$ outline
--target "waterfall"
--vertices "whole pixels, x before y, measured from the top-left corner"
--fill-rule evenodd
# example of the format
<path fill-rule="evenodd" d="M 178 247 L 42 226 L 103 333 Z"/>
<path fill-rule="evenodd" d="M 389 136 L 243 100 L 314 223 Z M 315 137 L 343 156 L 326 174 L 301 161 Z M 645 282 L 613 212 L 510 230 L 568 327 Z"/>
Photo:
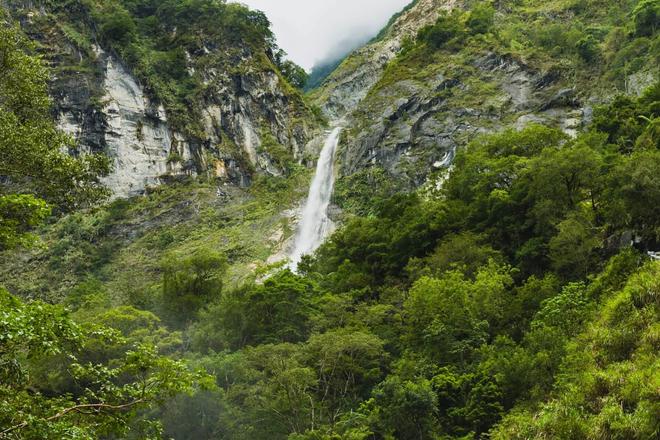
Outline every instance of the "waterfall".
<path fill-rule="evenodd" d="M 314 252 L 322 243 L 332 228 L 332 224 L 327 212 L 334 186 L 334 156 L 342 128 L 338 127 L 332 130 L 326 140 L 319 158 L 316 170 L 298 228 L 295 239 L 294 249 L 291 255 L 291 267 L 295 269 L 302 256 Z"/>

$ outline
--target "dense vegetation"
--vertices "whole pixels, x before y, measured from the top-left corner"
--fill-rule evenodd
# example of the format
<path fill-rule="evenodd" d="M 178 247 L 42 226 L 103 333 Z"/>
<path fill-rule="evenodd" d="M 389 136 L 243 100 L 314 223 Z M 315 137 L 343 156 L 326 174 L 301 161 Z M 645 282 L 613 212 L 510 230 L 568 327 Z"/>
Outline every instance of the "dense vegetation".
<path fill-rule="evenodd" d="M 434 183 L 416 194 L 367 198 L 360 210 L 371 215 L 354 217 L 301 266 L 299 276 L 285 270 L 263 282 L 228 290 L 199 313 L 187 332 L 195 353 L 193 363 L 215 373 L 218 389 L 174 400 L 166 409 L 166 432 L 177 438 L 291 439 L 480 438 L 490 432 L 494 438 L 653 438 L 658 432 L 655 380 L 660 265 L 647 258 L 645 250 L 658 248 L 660 186 L 659 87 L 655 86 L 639 99 L 622 98 L 598 110 L 593 128 L 573 141 L 557 130 L 539 126 L 479 138 L 458 154 L 453 171 L 436 176 L 444 183 L 440 190 Z M 191 421 L 190 414 L 211 412 L 215 417 Z"/>
<path fill-rule="evenodd" d="M 145 322 L 157 330 L 158 317 L 127 307 L 113 311 L 98 311 L 103 314 L 76 324 L 62 305 L 51 305 L 40 302 L 24 303 L 0 287 L 0 438 L 60 439 L 65 438 L 96 438 L 130 431 L 145 438 L 159 431 L 153 423 L 130 425 L 137 412 L 186 390 L 191 391 L 195 377 L 182 362 L 160 355 L 155 343 L 163 347 L 178 337 L 164 330 L 139 334 L 134 333 L 136 322 Z M 0 29 L 0 75 L 3 79 L 0 89 L 0 145 L 2 184 L 0 188 L 0 246 L 4 250 L 35 245 L 31 231 L 54 211 L 62 212 L 83 207 L 97 200 L 105 194 L 97 178 L 107 170 L 107 160 L 94 156 L 73 158 L 64 151 L 71 141 L 55 129 L 49 113 L 49 99 L 46 92 L 46 72 L 38 59 L 24 52 L 29 45 L 16 29 L 3 25 Z"/>
<path fill-rule="evenodd" d="M 571 72 L 578 84 L 594 76 L 602 76 L 603 80 L 625 90 L 626 76 L 658 64 L 660 51 L 657 27 L 660 5 L 656 0 L 610 2 L 599 0 L 549 1 L 504 1 L 494 2 L 476 0 L 469 2 L 470 6 L 467 12 L 456 9 L 440 16 L 435 24 L 420 30 L 415 51 L 402 59 L 404 63 L 420 58 L 420 52 L 425 53 L 427 62 L 434 60 L 428 57 L 429 48 L 433 51 L 443 48 L 453 53 L 462 52 L 465 48 L 480 49 L 487 47 L 523 60 L 531 65 L 566 73 Z"/>
<path fill-rule="evenodd" d="M 617 94 L 638 94 L 657 80 L 660 51 L 658 33 L 651 24 L 659 2 L 589 0 L 468 0 L 455 3 L 457 7 L 440 15 L 435 23 L 421 28 L 417 34 L 405 34 L 405 29 L 430 23 L 413 13 L 397 27 L 403 33 L 402 50 L 379 72 L 367 74 L 375 83 L 351 115 L 339 153 L 341 171 L 337 188 L 342 206 L 353 210 L 354 200 L 348 198 L 360 184 L 357 174 L 368 173 L 374 191 L 388 195 L 402 188 L 414 189 L 423 184 L 436 164 L 452 157 L 455 146 L 467 144 L 480 130 L 500 131 L 507 127 L 522 127 L 529 121 L 567 128 L 574 134 L 590 122 L 592 106 L 612 100 Z M 383 49 L 378 43 L 350 55 L 311 96 L 319 103 L 328 102 L 333 107 L 346 82 L 350 81 L 357 65 L 372 63 L 370 54 Z M 368 167 L 374 159 L 382 169 Z"/>
<path fill-rule="evenodd" d="M 481 136 L 458 151 L 452 169 L 434 172 L 425 186 L 407 194 L 378 167 L 367 168 L 340 183 L 335 199 L 349 215 L 341 228 L 315 254 L 304 259 L 297 273 L 278 267 L 251 267 L 255 259 L 267 259 L 269 233 L 289 226 L 274 214 L 299 199 L 307 173 L 293 163 L 288 177 L 260 177 L 249 190 L 219 188 L 211 182 L 189 182 L 153 190 L 148 196 L 87 209 L 104 195 L 97 178 L 107 169 L 104 161 L 91 155 L 73 159 L 61 152 L 68 141 L 49 122 L 44 70 L 15 29 L 3 27 L 0 36 L 0 148 L 2 159 L 0 195 L 0 242 L 5 290 L 0 290 L 0 438 L 49 439 L 147 438 L 267 440 L 512 439 L 653 439 L 660 433 L 658 383 L 658 314 L 660 310 L 660 262 L 651 260 L 646 252 L 660 250 L 660 83 L 638 97 L 620 96 L 597 108 L 590 129 L 573 139 L 555 128 L 538 125 Z M 161 7 L 185 24 L 233 6 L 203 0 L 94 2 L 72 0 L 57 5 L 120 8 L 105 16 L 101 31 L 128 60 L 135 41 L 161 41 L 146 33 Z M 446 15 L 423 31 L 398 63 L 416 54 L 452 50 L 460 39 L 486 35 L 497 19 L 484 3 L 469 14 Z M 624 44 L 656 44 L 657 1 L 640 1 Z M 173 88 L 186 83 L 171 77 Z"/>

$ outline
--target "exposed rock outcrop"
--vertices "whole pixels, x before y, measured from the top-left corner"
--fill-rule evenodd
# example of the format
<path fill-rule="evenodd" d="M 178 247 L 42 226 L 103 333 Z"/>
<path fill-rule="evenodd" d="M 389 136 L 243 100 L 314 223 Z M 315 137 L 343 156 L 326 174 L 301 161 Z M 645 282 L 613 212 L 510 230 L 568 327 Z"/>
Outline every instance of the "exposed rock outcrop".
<path fill-rule="evenodd" d="M 173 122 L 162 105 L 154 99 L 150 89 L 139 82 L 117 56 L 92 42 L 93 50 L 79 47 L 45 11 L 30 2 L 14 2 L 14 12 L 31 38 L 37 40 L 54 73 L 50 87 L 54 102 L 53 115 L 62 129 L 78 140 L 78 148 L 71 154 L 106 153 L 114 165 L 113 172 L 104 180 L 116 197 L 127 197 L 143 193 L 146 188 L 186 176 L 202 175 L 221 179 L 240 186 L 249 185 L 254 173 L 282 174 L 278 164 L 264 144 L 264 138 L 286 150 L 292 159 L 302 160 L 305 145 L 315 132 L 315 120 L 299 95 L 283 79 L 264 54 L 253 53 L 248 49 L 232 48 L 231 60 L 218 48 L 207 48 L 199 53 L 187 53 L 188 73 L 204 83 L 204 94 L 196 105 L 199 109 L 198 129 L 186 130 Z"/>
<path fill-rule="evenodd" d="M 364 99 L 371 87 L 377 83 L 387 65 L 400 51 L 406 38 L 414 38 L 418 30 L 422 27 L 435 22 L 441 12 L 448 10 L 456 6 L 458 0 L 419 0 L 412 8 L 405 10 L 389 27 L 380 39 L 354 51 L 324 82 L 320 89 L 315 93 L 325 112 L 333 119 L 338 119 L 355 110 L 360 102 Z"/>
<path fill-rule="evenodd" d="M 441 12 L 465 6 L 464 2 L 449 0 L 420 0 L 400 15 L 385 32 L 384 37 L 352 53 L 313 96 L 331 118 L 344 118 L 347 128 L 339 156 L 341 175 L 350 175 L 370 166 L 382 167 L 403 185 L 412 188 L 422 185 L 433 171 L 450 165 L 458 147 L 466 144 L 477 135 L 510 127 L 521 129 L 532 123 L 555 125 L 573 137 L 591 120 L 592 105 L 600 100 L 577 88 L 560 71 L 533 66 L 511 56 L 493 52 L 459 51 L 410 69 L 397 65 L 397 57 L 406 38 L 414 37 L 422 27 L 434 22 Z"/>

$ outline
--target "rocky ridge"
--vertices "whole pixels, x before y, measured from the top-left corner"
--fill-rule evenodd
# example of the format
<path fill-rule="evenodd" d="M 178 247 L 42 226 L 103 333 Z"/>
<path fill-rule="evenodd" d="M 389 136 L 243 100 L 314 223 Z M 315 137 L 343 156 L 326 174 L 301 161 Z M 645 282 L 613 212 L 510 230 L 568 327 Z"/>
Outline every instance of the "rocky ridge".
<path fill-rule="evenodd" d="M 460 41 L 458 49 L 445 51 L 440 54 L 426 54 L 424 60 L 404 53 L 421 28 L 435 22 L 440 13 L 458 8 L 468 9 L 468 2 L 449 0 L 420 0 L 403 12 L 384 33 L 383 37 L 352 53 L 312 96 L 331 118 L 343 118 L 347 127 L 338 158 L 341 176 L 350 176 L 372 166 L 384 168 L 403 187 L 414 188 L 424 184 L 430 174 L 451 164 L 455 151 L 479 134 L 511 128 L 521 129 L 530 123 L 541 123 L 558 127 L 570 136 L 574 136 L 591 121 L 594 106 L 609 99 L 615 86 L 604 81 L 600 85 L 586 88 L 577 84 L 565 62 L 558 59 L 554 66 L 517 56 L 479 41 L 477 50 Z M 653 68 L 629 76 L 624 92 L 637 95 L 654 81 Z M 506 19 L 507 10 L 504 6 L 496 15 L 496 21 Z"/>
<path fill-rule="evenodd" d="M 331 119 L 340 119 L 354 110 L 365 97 L 370 88 L 374 86 L 381 76 L 388 63 L 399 53 L 406 39 L 414 38 L 418 30 L 422 27 L 433 23 L 442 11 L 451 9 L 456 6 L 458 0 L 418 0 L 413 6 L 405 10 L 392 22 L 379 39 L 364 46 L 351 53 L 341 65 L 325 80 L 319 89 L 313 93 L 314 98 L 321 103 L 323 109 Z"/>
<path fill-rule="evenodd" d="M 60 24 L 50 19 L 48 13 L 31 2 L 24 2 L 17 7 L 14 1 L 13 12 L 28 35 L 35 41 L 54 72 L 50 87 L 54 103 L 53 115 L 62 129 L 76 138 L 79 147 L 71 153 L 103 152 L 109 156 L 114 165 L 113 172 L 104 180 L 116 197 L 128 197 L 142 193 L 149 187 L 186 176 L 203 175 L 241 186 L 249 185 L 254 173 L 281 174 L 281 169 L 269 146 L 283 147 L 293 160 L 302 161 L 304 147 L 316 129 L 314 119 L 299 95 L 281 77 L 274 66 L 269 67 L 264 55 L 242 50 L 240 60 L 232 60 L 238 68 L 228 69 L 221 48 L 205 48 L 204 53 L 187 55 L 189 75 L 201 77 L 206 89 L 200 105 L 202 118 L 199 122 L 202 129 L 193 133 L 186 133 L 170 121 L 169 116 L 161 104 L 151 97 L 149 89 L 139 82 L 117 56 L 92 42 L 91 50 L 86 50 L 70 38 Z"/>

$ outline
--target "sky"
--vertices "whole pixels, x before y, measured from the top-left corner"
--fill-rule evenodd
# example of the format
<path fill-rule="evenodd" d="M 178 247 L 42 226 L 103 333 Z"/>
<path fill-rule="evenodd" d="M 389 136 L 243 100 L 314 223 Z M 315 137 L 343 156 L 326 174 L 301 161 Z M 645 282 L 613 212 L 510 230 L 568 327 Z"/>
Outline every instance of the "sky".
<path fill-rule="evenodd" d="M 278 45 L 288 53 L 290 59 L 308 70 L 319 62 L 335 59 L 375 36 L 393 14 L 405 7 L 412 0 L 235 0 L 253 8 L 265 12 L 272 24 L 272 28 L 278 40 Z"/>

